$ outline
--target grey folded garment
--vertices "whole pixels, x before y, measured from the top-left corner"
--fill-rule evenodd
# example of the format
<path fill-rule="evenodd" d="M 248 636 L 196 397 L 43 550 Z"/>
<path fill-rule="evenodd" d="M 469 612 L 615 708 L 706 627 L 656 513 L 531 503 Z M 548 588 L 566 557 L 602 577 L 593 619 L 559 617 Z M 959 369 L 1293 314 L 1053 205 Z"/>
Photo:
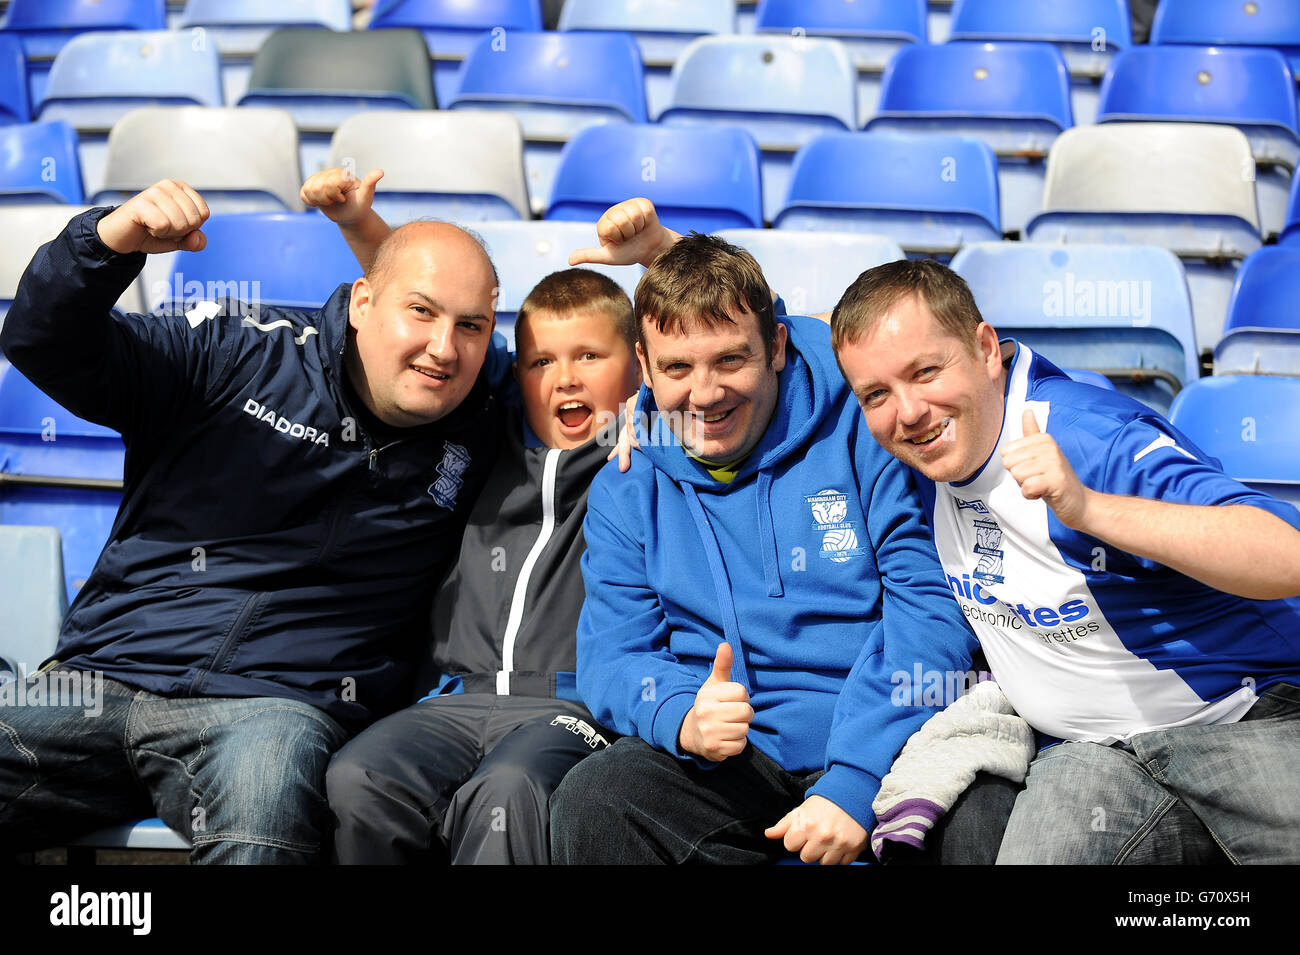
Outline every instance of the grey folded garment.
<path fill-rule="evenodd" d="M 873 853 L 880 859 L 887 841 L 921 849 L 930 830 L 972 783 L 977 772 L 983 771 L 1022 783 L 1036 749 L 1034 731 L 1015 712 L 995 681 L 985 681 L 928 720 L 907 742 L 884 780 L 872 806 L 878 822 L 870 837 Z"/>

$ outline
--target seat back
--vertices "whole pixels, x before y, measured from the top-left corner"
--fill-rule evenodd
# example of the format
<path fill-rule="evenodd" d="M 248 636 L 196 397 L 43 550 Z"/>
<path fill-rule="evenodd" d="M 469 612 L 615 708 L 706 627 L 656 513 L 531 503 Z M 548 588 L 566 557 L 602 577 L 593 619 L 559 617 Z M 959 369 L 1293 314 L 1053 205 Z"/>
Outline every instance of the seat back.
<path fill-rule="evenodd" d="M 719 236 L 748 250 L 760 265 L 770 287 L 783 299 L 788 315 L 816 315 L 831 311 L 849 285 L 864 271 L 879 265 L 904 258 L 903 251 L 896 242 L 883 236 L 846 232 L 802 232 L 766 229 L 731 229 L 720 232 Z"/>
<path fill-rule="evenodd" d="M 996 156 L 987 144 L 969 137 L 883 133 L 846 133 L 821 135 L 804 146 L 795 157 L 787 200 L 774 221 L 777 228 L 861 231 L 887 235 L 909 252 L 950 256 L 965 243 L 1001 239 Z M 933 175 L 917 175 L 917 170 L 933 170 Z"/>
<path fill-rule="evenodd" d="M 643 195 L 655 203 L 662 223 L 677 231 L 713 232 L 723 228 L 745 227 L 758 228 L 763 224 L 758 148 L 745 131 L 732 127 L 679 127 L 632 124 L 606 124 L 581 130 L 564 149 L 545 218 L 594 223 L 607 208 L 631 196 Z"/>
<path fill-rule="evenodd" d="M 184 30 L 202 29 L 215 43 L 223 55 L 253 55 L 275 30 L 286 27 L 310 27 L 345 32 L 351 30 L 351 5 L 349 0 L 188 0 L 175 26 Z"/>
<path fill-rule="evenodd" d="M 382 166 L 386 176 L 378 183 L 374 208 L 393 225 L 431 214 L 456 221 L 529 218 L 528 194 L 523 171 L 523 140 L 519 122 L 507 114 L 475 111 L 421 111 L 371 111 L 353 115 L 339 127 L 330 145 L 330 164 L 364 172 Z"/>
<path fill-rule="evenodd" d="M 180 105 L 219 106 L 223 103 L 218 52 L 210 44 L 195 44 L 189 35 L 171 31 L 90 32 L 72 38 L 57 56 L 50 71 L 45 97 L 38 109 L 42 120 L 64 119 L 80 130 L 106 131 L 127 112 L 142 105 Z"/>
<path fill-rule="evenodd" d="M 1227 475 L 1293 503 L 1300 503 L 1300 442 L 1295 441 L 1295 422 L 1300 419 L 1300 378 L 1269 376 L 1231 375 L 1201 379 L 1182 391 L 1170 411 L 1170 422 L 1207 453 L 1219 459 Z"/>
<path fill-rule="evenodd" d="M 476 0 L 472 4 L 460 0 L 377 0 L 369 25 L 370 29 L 413 28 L 421 30 L 435 56 L 452 56 L 461 60 L 479 39 L 481 34 L 497 29 L 509 34 L 519 31 L 541 31 L 543 27 L 539 0 Z"/>
<path fill-rule="evenodd" d="M 963 248 L 953 259 L 952 268 L 966 280 L 982 312 L 1002 336 L 1020 339 L 1058 366 L 1106 372 L 1119 389 L 1164 412 L 1179 389 L 1199 377 L 1198 354 L 1192 305 L 1183 266 L 1169 250 L 1152 247 L 1113 245 L 1048 245 L 1029 242 L 980 243 Z"/>
<path fill-rule="evenodd" d="M 26 64 L 21 43 L 17 37 L 0 32 L 0 124 L 29 122 L 31 115 L 26 74 Z"/>
<path fill-rule="evenodd" d="M 34 672 L 54 652 L 67 606 L 60 535 L 56 527 L 0 526 L 0 686 Z"/>
<path fill-rule="evenodd" d="M 78 140 L 76 131 L 65 122 L 56 121 L 0 127 L 0 204 L 29 203 L 44 201 L 79 204 L 85 202 L 77 148 Z"/>
<path fill-rule="evenodd" d="M 1207 3 L 1202 0 L 1161 0 L 1152 23 L 1150 42 L 1154 44 L 1173 44 L 1253 46 L 1273 47 L 1284 54 L 1295 72 L 1300 76 L 1300 5 L 1276 0 L 1236 3 Z"/>
<path fill-rule="evenodd" d="M 252 213 L 212 216 L 202 227 L 208 242 L 202 251 L 183 255 L 175 259 L 171 279 L 163 294 L 150 297 L 175 306 L 232 298 L 250 305 L 266 305 L 309 310 L 319 309 L 343 282 L 351 282 L 361 275 L 361 269 L 334 222 L 314 211 L 301 213 Z"/>
<path fill-rule="evenodd" d="M 879 71 L 902 45 L 927 43 L 927 12 L 925 0 L 760 0 L 755 11 L 755 32 L 830 37 L 842 41 L 858 68 Z"/>
<path fill-rule="evenodd" d="M 1215 374 L 1276 374 L 1300 376 L 1300 248 L 1281 246 L 1260 248 L 1245 260 L 1238 271 L 1229 302 L 1223 337 L 1214 349 Z"/>
<path fill-rule="evenodd" d="M 299 194 L 301 179 L 298 158 L 298 135 L 292 116 L 283 110 L 242 107 L 186 107 L 147 107 L 131 111 L 114 126 L 109 138 L 103 190 L 91 198 L 94 203 L 120 202 L 164 177 L 185 181 L 202 194 L 213 212 L 272 211 L 299 211 L 303 208 Z"/>
<path fill-rule="evenodd" d="M 562 31 L 585 30 L 629 32 L 635 36 L 647 65 L 671 65 L 690 41 L 700 36 L 711 34 L 731 34 L 735 32 L 735 6 L 733 0 L 566 0 L 557 27 Z"/>
<path fill-rule="evenodd" d="M 956 0 L 951 17 L 950 40 L 993 41 L 1047 41 L 1061 48 L 1073 73 L 1100 73 L 1105 67 L 1106 58 L 1118 50 L 1130 48 L 1133 44 L 1130 14 L 1126 0 L 1068 0 L 1064 2 L 1044 2 L 1040 0 Z"/>
<path fill-rule="evenodd" d="M 483 36 L 471 50 L 462 67 L 458 92 L 447 108 L 505 107 L 515 114 L 528 137 L 567 138 L 583 126 L 600 121 L 647 122 L 643 72 L 638 47 L 626 34 L 533 32 L 514 32 L 503 50 L 492 35 Z"/>

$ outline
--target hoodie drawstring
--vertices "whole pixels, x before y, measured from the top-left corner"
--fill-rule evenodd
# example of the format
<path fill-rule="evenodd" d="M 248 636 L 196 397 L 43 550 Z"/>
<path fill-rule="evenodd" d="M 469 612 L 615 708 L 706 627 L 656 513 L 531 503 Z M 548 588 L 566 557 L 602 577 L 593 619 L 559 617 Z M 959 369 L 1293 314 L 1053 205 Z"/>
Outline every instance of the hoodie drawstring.
<path fill-rule="evenodd" d="M 727 575 L 716 537 L 699 500 L 695 488 L 689 483 L 683 483 L 683 488 L 686 501 L 705 549 L 714 584 L 723 625 L 724 637 L 731 646 L 733 653 L 732 681 L 741 683 L 752 698 L 753 692 L 739 634 L 738 622 Z"/>
<path fill-rule="evenodd" d="M 759 545 L 761 552 L 767 597 L 783 597 L 783 584 L 780 574 L 779 566 L 780 562 L 774 532 L 771 510 L 771 492 L 772 477 L 770 471 L 759 471 L 757 482 L 757 514 L 760 537 Z"/>

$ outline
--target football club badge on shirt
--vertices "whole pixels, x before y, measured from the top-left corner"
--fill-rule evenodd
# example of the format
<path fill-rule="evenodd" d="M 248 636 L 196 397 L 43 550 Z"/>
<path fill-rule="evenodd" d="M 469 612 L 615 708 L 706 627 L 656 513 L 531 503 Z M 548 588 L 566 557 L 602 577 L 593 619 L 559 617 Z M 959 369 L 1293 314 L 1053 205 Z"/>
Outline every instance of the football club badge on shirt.
<path fill-rule="evenodd" d="M 449 442 L 444 442 L 444 451 L 443 456 L 437 467 L 439 477 L 427 490 L 438 504 L 448 509 L 454 509 L 457 496 L 463 482 L 464 473 L 471 463 L 471 457 L 465 447 Z"/>
<path fill-rule="evenodd" d="M 848 520 L 848 495 L 833 489 L 824 489 L 804 499 L 811 507 L 814 530 L 822 534 L 820 556 L 838 563 L 844 563 L 852 557 L 864 553 L 865 548 L 860 547 L 854 522 Z"/>

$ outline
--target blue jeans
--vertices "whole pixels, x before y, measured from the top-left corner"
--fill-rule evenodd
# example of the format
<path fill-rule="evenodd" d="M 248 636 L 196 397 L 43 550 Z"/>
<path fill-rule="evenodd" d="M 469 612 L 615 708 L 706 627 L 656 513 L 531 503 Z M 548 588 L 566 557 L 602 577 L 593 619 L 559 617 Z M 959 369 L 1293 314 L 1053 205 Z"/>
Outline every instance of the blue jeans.
<path fill-rule="evenodd" d="M 998 857 L 998 864 L 1181 864 L 1215 862 L 1300 863 L 1300 687 L 1281 683 L 1266 690 L 1240 722 L 1144 732 L 1121 744 L 1066 742 L 1042 750 L 1031 763 L 1023 792 L 1016 801 Z"/>
<path fill-rule="evenodd" d="M 85 700 L 58 699 L 37 705 L 0 705 L 0 855 L 46 847 L 110 824 L 156 815 L 192 841 L 194 863 L 308 863 L 318 861 L 322 833 L 328 831 L 323 779 L 331 754 L 346 741 L 347 733 L 331 717 L 309 704 L 281 698 L 167 698 L 104 677 L 94 713 Z M 89 688 L 89 672 L 62 670 L 82 681 Z"/>

